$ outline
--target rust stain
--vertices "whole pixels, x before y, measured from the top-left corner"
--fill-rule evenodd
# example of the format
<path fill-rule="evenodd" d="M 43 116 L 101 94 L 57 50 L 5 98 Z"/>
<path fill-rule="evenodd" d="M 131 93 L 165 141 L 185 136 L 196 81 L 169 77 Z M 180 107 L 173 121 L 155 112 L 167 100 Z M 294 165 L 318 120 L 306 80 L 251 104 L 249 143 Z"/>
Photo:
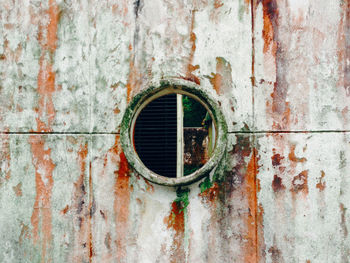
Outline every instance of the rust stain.
<path fill-rule="evenodd" d="M 10 144 L 9 146 L 10 139 L 9 134 L 5 134 L 1 137 L 0 144 L 0 161 L 1 159 L 0 172 L 2 172 L 5 176 L 5 180 L 8 181 L 11 177 L 11 172 L 10 165 L 11 159 L 10 148 Z M 0 179 L 0 186 L 1 188 L 3 178 L 1 176 Z"/>
<path fill-rule="evenodd" d="M 285 187 L 282 182 L 282 178 L 276 175 L 274 175 L 274 178 L 272 182 L 272 187 L 274 192 L 278 192 L 285 189 Z"/>
<path fill-rule="evenodd" d="M 123 152 L 121 150 L 119 153 L 120 162 L 119 160 L 119 169 L 115 173 L 115 178 L 114 195 L 115 193 L 114 209 L 116 217 L 116 231 L 117 259 L 118 262 L 122 262 L 126 259 L 127 237 L 129 213 L 130 192 L 129 183 L 129 168 L 127 160 Z M 119 145 L 117 149 L 114 150 L 119 151 Z M 118 141 L 116 137 L 116 144 Z"/>
<path fill-rule="evenodd" d="M 303 163 L 307 161 L 307 159 L 305 158 L 300 158 L 296 157 L 295 152 L 296 145 L 292 144 L 294 145 L 291 145 L 291 149 L 289 155 L 288 154 L 289 160 L 291 160 L 292 162 Z"/>
<path fill-rule="evenodd" d="M 114 107 L 116 108 L 112 111 L 116 114 L 119 114 L 121 112 L 119 108 L 118 107 Z"/>
<path fill-rule="evenodd" d="M 343 232 L 345 239 L 348 235 L 348 231 L 346 223 L 346 208 L 345 208 L 343 203 L 340 203 L 341 217 L 341 227 L 343 231 Z"/>
<path fill-rule="evenodd" d="M 271 255 L 272 262 L 275 263 L 279 263 L 284 262 L 282 256 L 281 250 L 275 245 L 271 247 L 270 247 L 268 251 Z"/>
<path fill-rule="evenodd" d="M 258 247 L 257 224 L 258 209 L 257 196 L 257 186 L 256 177 L 258 173 L 258 168 L 256 162 L 257 150 L 253 148 L 253 153 L 249 162 L 247 168 L 245 176 L 245 193 L 247 197 L 249 213 L 248 217 L 246 218 L 246 222 L 247 232 L 245 236 L 246 241 L 244 248 L 245 253 L 244 258 L 244 262 L 251 263 L 258 261 L 257 256 Z"/>
<path fill-rule="evenodd" d="M 18 43 L 17 47 L 13 50 L 9 47 L 9 43 L 8 40 L 5 39 L 4 43 L 3 54 L 0 54 L 0 60 L 7 60 L 9 61 L 18 63 L 21 57 L 23 49 L 23 47 L 21 43 Z"/>
<path fill-rule="evenodd" d="M 153 193 L 154 191 L 154 187 L 149 181 L 145 179 L 146 180 L 144 180 L 147 186 L 146 189 L 148 192 Z"/>
<path fill-rule="evenodd" d="M 61 210 L 61 213 L 64 215 L 68 213 L 66 212 L 68 212 L 70 208 L 69 205 L 66 205 L 64 209 Z"/>
<path fill-rule="evenodd" d="M 264 237 L 264 227 L 263 220 L 264 210 L 262 205 L 260 203 L 258 206 L 257 221 L 256 219 L 257 227 L 257 262 L 266 262 L 265 256 L 265 252 L 266 248 Z"/>
<path fill-rule="evenodd" d="M 24 239 L 25 237 L 25 239 L 29 239 L 31 238 L 29 226 L 23 223 L 21 223 L 21 232 L 19 238 L 19 244 L 23 244 L 22 243 Z"/>
<path fill-rule="evenodd" d="M 103 211 L 101 210 L 100 209 L 100 213 L 102 217 L 105 221 L 107 221 L 107 217 Z"/>
<path fill-rule="evenodd" d="M 201 199 L 203 200 L 207 203 L 212 205 L 212 207 L 216 207 L 216 203 L 220 189 L 218 183 L 216 182 L 214 182 L 212 186 L 201 193 L 198 195 L 203 198 Z"/>
<path fill-rule="evenodd" d="M 251 10 L 250 14 L 251 16 L 251 43 L 252 47 L 251 56 L 252 60 L 251 65 L 251 83 L 254 90 L 254 88 L 256 83 L 255 70 L 255 7 L 254 9 L 255 4 L 255 0 L 245 0 L 246 8 L 247 9 L 249 8 L 249 4 L 250 4 Z M 252 101 L 254 105 L 254 95 L 253 97 L 253 101 Z"/>
<path fill-rule="evenodd" d="M 185 258 L 185 252 L 183 244 L 184 237 L 185 225 L 184 207 L 182 203 L 183 202 L 178 202 L 174 201 L 171 206 L 171 210 L 169 216 L 164 219 L 164 223 L 166 224 L 168 229 L 173 229 L 175 232 L 171 249 L 171 253 L 170 262 L 172 263 L 178 263 L 180 258 Z"/>
<path fill-rule="evenodd" d="M 23 196 L 22 195 L 22 191 L 21 186 L 22 188 L 22 183 L 19 183 L 15 186 L 13 186 L 13 190 L 15 193 L 17 197 Z"/>
<path fill-rule="evenodd" d="M 288 102 L 284 102 L 286 97 L 286 88 L 281 88 L 282 85 L 278 85 L 277 81 L 274 85 L 274 90 L 271 96 L 273 99 L 272 105 L 272 109 L 273 113 L 277 113 L 274 117 L 275 121 L 273 123 L 273 128 L 277 130 L 288 129 L 290 124 L 291 116 L 291 110 Z"/>
<path fill-rule="evenodd" d="M 131 44 L 130 43 L 129 48 L 131 54 L 129 66 L 129 73 L 128 80 L 126 85 L 127 91 L 127 103 L 130 102 L 131 99 L 134 93 L 136 93 L 140 90 L 141 82 L 141 73 L 140 73 L 138 68 L 135 64 L 135 52 Z"/>
<path fill-rule="evenodd" d="M 107 254 L 102 256 L 103 258 L 108 259 L 115 258 L 119 262 L 124 262 L 126 258 L 127 241 L 130 241 L 128 224 L 129 222 L 129 208 L 131 188 L 129 184 L 129 168 L 127 160 L 120 146 L 119 135 L 116 135 L 114 144 L 105 155 L 104 158 L 103 170 L 101 171 L 101 175 L 105 175 L 105 169 L 110 161 L 115 168 L 114 173 L 115 182 L 113 188 L 114 200 L 113 207 L 115 224 L 114 222 L 116 233 L 116 240 L 111 240 L 111 248 L 113 243 L 115 244 L 117 251 L 116 255 L 112 254 L 112 250 L 108 250 Z M 107 211 L 99 210 L 101 216 L 107 223 L 109 218 Z"/>
<path fill-rule="evenodd" d="M 216 73 L 211 73 L 212 77 L 211 75 L 210 81 L 212 85 L 217 93 L 218 94 L 226 94 L 232 87 L 233 80 L 232 79 L 232 69 L 230 63 L 223 58 L 221 57 L 217 57 L 216 60 Z"/>
<path fill-rule="evenodd" d="M 33 232 L 34 244 L 38 243 L 40 237 L 41 245 L 41 262 L 51 262 L 52 259 L 46 258 L 47 250 L 51 248 L 52 236 L 52 223 L 51 200 L 52 190 L 54 183 L 52 176 L 55 166 L 50 157 L 51 153 L 51 149 L 45 147 L 45 141 L 42 136 L 32 135 L 29 138 L 33 158 L 32 161 L 35 168 L 35 176 L 36 194 L 35 201 L 31 218 L 31 223 L 33 227 Z M 40 227 L 41 234 L 40 235 L 39 228 Z"/>
<path fill-rule="evenodd" d="M 59 19 L 59 9 L 57 3 L 53 0 L 49 0 L 49 8 L 47 11 L 49 18 L 49 23 L 47 26 L 43 25 L 39 25 L 39 29 L 38 40 L 41 47 L 41 56 L 39 61 L 40 67 L 38 75 L 38 89 L 37 91 L 39 95 L 38 110 L 38 117 L 36 118 L 37 124 L 37 131 L 44 132 L 48 132 L 52 131 L 51 126 L 54 120 L 55 116 L 55 112 L 54 105 L 52 100 L 52 96 L 55 91 L 55 73 L 53 72 L 52 63 L 53 55 L 56 49 L 57 37 L 57 31 Z"/>
<path fill-rule="evenodd" d="M 110 250 L 111 248 L 111 236 L 109 232 L 108 232 L 105 237 L 104 243 L 107 249 Z"/>
<path fill-rule="evenodd" d="M 77 180 L 74 184 L 74 192 L 73 197 L 74 203 L 72 204 L 75 213 L 74 222 L 78 229 L 75 233 L 76 237 L 75 238 L 74 251 L 73 249 L 74 258 L 73 260 L 77 262 L 91 262 L 92 253 L 92 234 L 91 227 L 92 205 L 91 196 L 87 196 L 86 187 L 86 170 L 87 164 L 86 164 L 88 152 L 88 144 L 86 143 L 79 148 L 77 160 L 79 165 L 80 174 Z M 92 190 L 91 187 L 91 175 L 88 182 L 90 195 Z"/>
<path fill-rule="evenodd" d="M 319 181 L 316 185 L 316 188 L 319 189 L 320 193 L 321 192 L 325 189 L 326 185 L 326 183 L 324 181 L 325 173 L 322 169 L 321 174 L 321 178 L 320 176 Z"/>
<path fill-rule="evenodd" d="M 285 158 L 279 154 L 275 154 L 271 157 L 272 161 L 272 165 L 275 167 L 280 165 L 281 164 L 281 160 Z M 272 150 L 275 151 L 275 149 Z"/>
<path fill-rule="evenodd" d="M 217 9 L 223 6 L 224 4 L 219 0 L 214 0 L 214 8 Z"/>
<path fill-rule="evenodd" d="M 213 5 L 213 7 L 211 11 L 210 12 L 210 17 L 209 15 L 210 20 L 216 23 L 218 22 L 221 16 L 222 12 L 222 8 L 224 5 L 221 0 L 214 0 Z"/>
<path fill-rule="evenodd" d="M 308 195 L 308 172 L 309 171 L 305 170 L 303 171 L 293 178 L 292 182 L 293 188 L 291 189 L 292 193 L 296 193 L 301 192 L 306 195 L 307 193 Z"/>
<path fill-rule="evenodd" d="M 273 55 L 275 56 L 276 55 L 277 45 L 276 36 L 276 32 L 278 24 L 278 18 L 279 14 L 278 10 L 277 1 L 275 0 L 258 0 L 258 3 L 262 3 L 263 9 L 263 27 L 262 36 L 264 40 L 264 47 L 263 52 L 265 53 L 271 50 Z"/>
<path fill-rule="evenodd" d="M 195 10 L 192 10 L 191 22 L 190 27 L 190 39 L 191 47 L 190 54 L 188 60 L 186 72 L 186 76 L 182 78 L 193 82 L 194 82 L 199 85 L 200 84 L 200 80 L 197 76 L 192 73 L 198 69 L 199 69 L 199 65 L 193 65 L 193 60 L 196 48 L 196 36 L 194 32 L 195 18 Z"/>
<path fill-rule="evenodd" d="M 338 30 L 337 53 L 339 65 L 338 73 L 339 75 L 338 86 L 344 89 L 346 96 L 350 96 L 350 64 L 347 62 L 350 58 L 350 0 L 345 0 L 347 1 L 342 1 L 340 17 L 341 17 Z"/>
<path fill-rule="evenodd" d="M 282 53 L 282 49 L 278 47 L 280 44 L 278 40 L 278 20 L 279 18 L 278 1 L 274 0 L 256 0 L 257 2 L 254 9 L 256 9 L 261 2 L 263 10 L 263 24 L 262 37 L 264 41 L 263 53 L 269 58 L 267 60 L 273 59 L 276 67 L 276 80 L 273 84 L 273 92 L 271 93 L 272 103 L 268 101 L 266 103 L 268 114 L 272 115 L 273 123 L 272 127 L 277 130 L 288 129 L 290 125 L 291 117 L 291 111 L 289 103 L 286 102 L 287 92 L 286 76 L 283 63 L 278 59 L 279 57 L 278 52 Z"/>

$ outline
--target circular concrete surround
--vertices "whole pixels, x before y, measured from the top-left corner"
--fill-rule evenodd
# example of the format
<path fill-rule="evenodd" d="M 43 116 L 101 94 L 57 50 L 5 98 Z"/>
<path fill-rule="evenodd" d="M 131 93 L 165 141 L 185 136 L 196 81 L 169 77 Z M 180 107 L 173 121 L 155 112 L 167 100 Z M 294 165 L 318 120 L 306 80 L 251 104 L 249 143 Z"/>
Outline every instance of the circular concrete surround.
<path fill-rule="evenodd" d="M 150 181 L 161 185 L 174 186 L 188 185 L 204 177 L 209 175 L 210 171 L 218 164 L 222 157 L 226 148 L 227 138 L 227 127 L 225 119 L 218 104 L 214 98 L 199 85 L 190 81 L 178 79 L 161 80 L 159 85 L 153 85 L 137 94 L 130 102 L 124 114 L 121 126 L 121 144 L 126 157 L 129 163 L 135 170 L 139 174 Z M 139 114 L 146 105 L 153 100 L 162 96 L 173 93 L 183 94 L 197 99 L 206 108 L 215 124 L 216 137 L 215 148 L 213 153 L 209 160 L 200 168 L 191 174 L 180 178 L 171 178 L 159 175 L 149 169 L 143 164 L 135 150 L 133 143 L 133 136 L 135 123 Z"/>

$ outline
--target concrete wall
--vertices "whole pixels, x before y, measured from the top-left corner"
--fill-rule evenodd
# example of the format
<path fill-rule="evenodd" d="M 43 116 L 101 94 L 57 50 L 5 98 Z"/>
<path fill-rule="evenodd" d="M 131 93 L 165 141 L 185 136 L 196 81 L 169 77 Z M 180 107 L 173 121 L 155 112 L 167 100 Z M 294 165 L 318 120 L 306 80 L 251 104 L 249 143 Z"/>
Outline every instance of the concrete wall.
<path fill-rule="evenodd" d="M 313 262 L 350 262 L 350 46 L 350 0 L 319 1 L 285 0 L 110 0 L 69 1 L 55 0 L 1 0 L 0 6 L 0 262 Z M 221 105 L 229 128 L 229 141 L 225 157 L 210 178 L 181 189 L 159 186 L 146 181 L 129 167 L 120 145 L 119 126 L 126 107 L 132 98 L 156 79 L 176 77 L 194 81 L 209 89 Z"/>

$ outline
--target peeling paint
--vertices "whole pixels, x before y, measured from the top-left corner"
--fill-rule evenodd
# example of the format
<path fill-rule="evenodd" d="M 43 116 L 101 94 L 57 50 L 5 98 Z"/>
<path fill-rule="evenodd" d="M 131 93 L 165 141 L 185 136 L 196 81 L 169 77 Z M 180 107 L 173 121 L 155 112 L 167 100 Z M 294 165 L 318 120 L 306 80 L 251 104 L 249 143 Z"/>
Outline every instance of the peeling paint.
<path fill-rule="evenodd" d="M 217 57 L 216 60 L 216 74 L 212 73 L 212 77 L 211 77 L 210 81 L 215 90 L 218 94 L 224 94 L 229 91 L 233 84 L 232 79 L 232 74 L 231 76 L 232 71 L 230 63 L 225 60 L 225 59 L 221 57 Z"/>

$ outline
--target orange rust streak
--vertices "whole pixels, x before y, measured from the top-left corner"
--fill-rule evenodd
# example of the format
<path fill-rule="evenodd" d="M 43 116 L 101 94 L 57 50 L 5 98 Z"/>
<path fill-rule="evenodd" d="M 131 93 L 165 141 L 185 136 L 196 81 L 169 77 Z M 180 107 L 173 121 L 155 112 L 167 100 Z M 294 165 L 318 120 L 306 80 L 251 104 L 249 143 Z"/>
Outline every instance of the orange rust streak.
<path fill-rule="evenodd" d="M 308 172 L 309 171 L 305 170 L 303 171 L 293 178 L 292 183 L 293 186 L 291 190 L 294 196 L 295 193 L 301 192 L 305 195 L 309 194 L 308 193 Z"/>
<path fill-rule="evenodd" d="M 258 240 L 257 233 L 257 215 L 258 217 L 257 210 L 257 190 L 256 177 L 258 173 L 258 168 L 256 163 L 256 159 L 257 153 L 256 149 L 253 149 L 253 153 L 251 158 L 248 164 L 247 169 L 245 176 L 245 183 L 246 189 L 245 189 L 248 202 L 249 214 L 246 221 L 247 231 L 245 238 L 247 241 L 245 245 L 245 253 L 244 262 L 249 263 L 257 262 Z"/>
<path fill-rule="evenodd" d="M 50 52 L 52 53 L 56 50 L 57 36 L 57 32 L 59 17 L 59 11 L 57 3 L 56 4 L 55 0 L 50 0 L 49 3 L 49 8 L 48 12 L 50 20 L 50 21 L 47 28 L 47 45 Z"/>
<path fill-rule="evenodd" d="M 219 0 L 215 0 L 214 3 L 214 8 L 217 9 L 223 6 L 224 4 Z"/>
<path fill-rule="evenodd" d="M 300 158 L 296 157 L 295 152 L 296 145 L 292 145 L 291 148 L 291 150 L 288 156 L 290 158 L 288 159 L 294 162 L 299 162 L 301 163 L 306 162 L 307 159 L 305 158 Z"/>
<path fill-rule="evenodd" d="M 272 165 L 275 166 L 279 166 L 281 164 L 281 160 L 282 160 L 285 158 L 279 154 L 277 154 L 275 153 L 272 157 L 271 155 Z M 273 150 L 275 150 L 274 148 Z"/>
<path fill-rule="evenodd" d="M 276 53 L 277 48 L 277 44 L 275 40 L 275 32 L 276 28 L 275 27 L 277 24 L 278 13 L 277 4 L 276 0 L 259 0 L 262 2 L 263 8 L 263 27 L 262 36 L 264 40 L 264 45 L 263 52 L 265 53 L 269 51 L 271 47 L 272 49 L 272 54 L 275 55 Z"/>
<path fill-rule="evenodd" d="M 135 67 L 135 52 L 133 49 L 132 45 L 130 43 L 129 48 L 129 50 L 131 53 L 130 61 L 129 66 L 129 73 L 128 80 L 126 85 L 127 91 L 127 103 L 130 102 L 131 99 L 133 94 L 140 90 L 140 88 L 141 82 L 140 84 L 141 79 L 141 75 L 137 67 L 136 65 Z"/>
<path fill-rule="evenodd" d="M 164 219 L 164 223 L 166 224 L 168 229 L 173 229 L 175 232 L 173 239 L 173 243 L 171 249 L 171 253 L 170 262 L 173 263 L 177 263 L 179 258 L 185 258 L 185 253 L 183 244 L 185 227 L 184 210 L 180 202 L 175 202 L 175 200 L 172 204 L 172 208 L 170 212 L 169 216 Z"/>
<path fill-rule="evenodd" d="M 220 88 L 222 85 L 222 75 L 219 73 L 217 73 L 213 74 L 212 72 L 212 76 L 210 80 L 211 83 L 218 95 L 219 93 L 220 95 Z"/>
<path fill-rule="evenodd" d="M 129 208 L 130 197 L 129 180 L 129 168 L 127 160 L 123 152 L 120 152 L 119 155 L 120 159 L 118 172 L 116 170 L 115 197 L 114 208 L 116 216 L 116 232 L 117 236 L 116 240 L 117 248 L 117 262 L 123 262 L 126 257 L 126 252 L 127 242 L 126 242 L 128 226 Z"/>
<path fill-rule="evenodd" d="M 90 251 L 92 251 L 91 232 L 91 199 L 89 195 L 89 206 L 86 205 L 86 192 L 85 188 L 86 168 L 86 160 L 88 153 L 88 144 L 86 143 L 80 146 L 77 159 L 79 167 L 80 173 L 79 177 L 74 184 L 74 192 L 73 197 L 74 203 L 73 205 L 76 216 L 74 219 L 75 225 L 77 225 L 78 229 L 75 233 L 76 234 L 74 248 L 74 257 L 73 262 L 91 262 Z M 91 175 L 89 178 L 89 187 L 91 184 Z M 90 186 L 90 195 L 92 194 L 92 190 Z"/>
<path fill-rule="evenodd" d="M 50 158 L 51 150 L 50 148 L 45 150 L 45 142 L 42 136 L 31 135 L 29 139 L 31 146 L 33 157 L 33 164 L 35 168 L 36 195 L 32 217 L 31 216 L 31 221 L 33 228 L 34 243 L 39 242 L 39 226 L 41 221 L 42 243 L 42 262 L 46 262 L 46 251 L 51 247 L 52 235 L 52 224 L 51 201 L 52 190 L 54 182 L 52 176 L 55 165 Z"/>
<path fill-rule="evenodd" d="M 39 28 L 38 38 L 41 48 L 41 55 L 39 63 L 40 67 L 38 75 L 38 92 L 39 96 L 38 111 L 38 117 L 36 118 L 38 131 L 47 132 L 52 131 L 51 126 L 54 120 L 55 116 L 55 111 L 52 99 L 52 95 L 55 90 L 55 74 L 52 69 L 52 61 L 51 63 L 52 56 L 56 49 L 57 37 L 57 32 L 59 17 L 59 11 L 57 3 L 53 0 L 50 0 L 49 4 L 49 8 L 47 12 L 50 21 L 47 27 L 40 25 Z M 47 118 L 47 123 L 43 119 Z M 45 32 L 46 34 L 46 38 L 44 38 Z"/>
<path fill-rule="evenodd" d="M 93 240 L 92 233 L 92 225 L 91 221 L 93 213 L 94 213 L 93 200 L 93 196 L 92 179 L 91 172 L 92 168 L 91 165 L 91 161 L 89 164 L 89 210 L 88 208 L 89 214 L 88 226 L 89 232 L 88 239 L 89 257 L 89 262 L 92 262 L 92 257 L 94 256 L 94 252 L 92 240 Z"/>
<path fill-rule="evenodd" d="M 78 228 L 78 231 L 75 232 L 76 235 L 73 253 L 74 253 L 74 257 L 71 261 L 78 262 L 91 262 L 93 254 L 92 239 L 92 230 L 91 219 L 93 212 L 92 184 L 91 171 L 91 162 L 89 167 L 90 171 L 89 172 L 89 200 L 87 205 L 86 186 L 85 188 L 86 180 L 86 170 L 88 151 L 88 144 L 86 143 L 80 146 L 77 159 L 79 167 L 80 173 L 79 177 L 74 184 L 74 193 L 73 197 L 74 203 L 72 206 L 76 214 L 74 221 Z M 63 212 L 71 208 L 67 205 Z"/>
<path fill-rule="evenodd" d="M 232 86 L 232 69 L 230 63 L 223 58 L 221 57 L 217 57 L 216 60 L 216 73 L 211 73 L 212 77 L 211 76 L 210 81 L 212 85 L 217 93 L 218 94 L 224 94 L 229 91 Z"/>
<path fill-rule="evenodd" d="M 198 195 L 203 198 L 201 199 L 206 201 L 206 202 L 211 204 L 215 209 L 216 205 L 216 201 L 218 197 L 219 191 L 220 191 L 218 183 L 215 182 L 211 187 L 207 189 L 203 192 Z"/>
<path fill-rule="evenodd" d="M 69 205 L 68 206 L 67 204 L 65 208 L 61 210 L 61 213 L 65 215 L 69 210 L 70 209 Z"/>
<path fill-rule="evenodd" d="M 52 131 L 51 126 L 54 120 L 55 115 L 55 111 L 52 99 L 52 93 L 54 92 L 55 84 L 55 73 L 52 72 L 52 65 L 48 64 L 43 55 L 40 59 L 40 69 L 38 77 L 38 92 L 40 97 L 39 100 L 39 104 L 38 117 L 36 118 L 37 124 L 37 130 L 43 132 L 47 132 Z M 46 123 L 41 119 L 47 114 L 48 121 Z"/>
<path fill-rule="evenodd" d="M 192 10 L 191 24 L 190 27 L 190 38 L 191 48 L 186 71 L 186 76 L 182 78 L 193 82 L 194 82 L 199 85 L 200 83 L 200 79 L 192 73 L 196 70 L 199 69 L 199 65 L 193 65 L 193 60 L 196 48 L 196 36 L 193 30 L 194 30 L 195 14 L 196 10 Z"/>
<path fill-rule="evenodd" d="M 325 176 L 325 173 L 322 169 L 321 174 L 321 178 L 320 176 L 319 181 L 316 185 L 316 188 L 319 189 L 320 193 L 321 192 L 325 189 L 326 185 L 327 184 L 323 181 Z"/>

